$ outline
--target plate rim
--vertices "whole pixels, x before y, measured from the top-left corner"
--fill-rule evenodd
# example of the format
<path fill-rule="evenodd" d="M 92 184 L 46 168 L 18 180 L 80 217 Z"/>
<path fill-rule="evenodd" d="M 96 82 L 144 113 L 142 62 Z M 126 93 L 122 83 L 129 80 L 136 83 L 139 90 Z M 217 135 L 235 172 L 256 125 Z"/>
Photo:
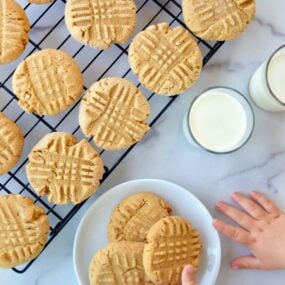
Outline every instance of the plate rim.
<path fill-rule="evenodd" d="M 143 179 L 139 179 L 129 180 L 116 185 L 110 188 L 93 202 L 86 211 L 83 215 L 80 221 L 75 234 L 73 245 L 73 264 L 74 270 L 78 284 L 82 285 L 82 281 L 79 275 L 77 268 L 77 260 L 76 253 L 78 252 L 77 247 L 80 232 L 86 219 L 98 203 L 108 194 L 116 190 L 116 188 L 135 183 L 143 183 L 147 182 L 162 183 L 177 187 L 185 191 L 196 200 L 196 201 L 210 217 L 213 221 L 213 217 L 205 205 L 201 202 L 199 198 L 194 195 L 191 191 L 175 183 L 162 179 L 148 178 Z M 217 253 L 217 263 L 218 265 L 215 270 L 213 276 L 214 276 L 213 281 L 211 285 L 216 283 L 221 266 L 221 242 L 220 237 L 217 231 L 214 231 L 217 239 L 218 252 Z"/>

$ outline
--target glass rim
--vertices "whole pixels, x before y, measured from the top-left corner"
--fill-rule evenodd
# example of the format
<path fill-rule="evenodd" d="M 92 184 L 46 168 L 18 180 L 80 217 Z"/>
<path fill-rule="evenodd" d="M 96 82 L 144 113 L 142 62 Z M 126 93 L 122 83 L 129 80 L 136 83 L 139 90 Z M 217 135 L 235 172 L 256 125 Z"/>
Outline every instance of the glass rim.
<path fill-rule="evenodd" d="M 272 60 L 277 53 L 283 49 L 285 49 L 285 45 L 282 45 L 273 52 L 267 61 L 266 66 L 266 70 L 265 74 L 266 84 L 268 88 L 270 93 L 275 100 L 282 105 L 285 106 L 285 102 L 282 102 L 274 93 L 269 83 L 269 67 Z"/>
<path fill-rule="evenodd" d="M 230 87 L 218 86 L 214 86 L 204 90 L 204 91 L 194 98 L 195 99 L 191 102 L 187 115 L 187 126 L 190 135 L 194 142 L 200 147 L 204 150 L 213 154 L 221 154 L 221 155 L 225 154 L 229 154 L 237 151 L 240 149 L 249 141 L 253 134 L 255 126 L 255 117 L 254 113 L 253 108 L 250 103 L 249 99 L 248 99 L 239 91 L 235 89 Z M 207 92 L 214 89 L 219 89 L 219 88 L 223 89 L 227 89 L 233 91 L 244 99 L 244 100 L 249 107 L 251 115 L 252 115 L 252 125 L 251 130 L 248 136 L 244 142 L 236 148 L 233 149 L 228 151 L 220 152 L 211 150 L 203 146 L 195 137 L 191 129 L 191 127 L 189 121 L 190 114 L 195 103 L 199 98 Z"/>

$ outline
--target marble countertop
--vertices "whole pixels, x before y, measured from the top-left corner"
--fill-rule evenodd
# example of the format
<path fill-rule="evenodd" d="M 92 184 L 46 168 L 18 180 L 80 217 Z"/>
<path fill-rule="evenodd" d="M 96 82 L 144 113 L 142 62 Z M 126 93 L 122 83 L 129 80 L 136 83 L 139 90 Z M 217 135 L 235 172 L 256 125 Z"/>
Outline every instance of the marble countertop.
<path fill-rule="evenodd" d="M 246 193 L 252 189 L 257 189 L 265 193 L 285 210 L 285 113 L 275 114 L 266 113 L 254 107 L 256 118 L 256 124 L 253 136 L 249 143 L 236 153 L 222 156 L 215 155 L 196 149 L 189 145 L 182 133 L 182 119 L 193 97 L 209 87 L 215 85 L 232 86 L 248 96 L 248 82 L 252 73 L 262 61 L 279 46 L 285 43 L 285 1 L 277 0 L 257 0 L 257 16 L 247 31 L 239 38 L 225 44 L 209 63 L 204 70 L 200 80 L 193 88 L 178 98 L 150 132 L 145 140 L 138 145 L 101 187 L 99 194 L 119 183 L 129 180 L 141 178 L 156 178 L 165 179 L 178 184 L 190 190 L 207 206 L 213 216 L 220 216 L 213 207 L 219 199 L 229 201 L 229 197 L 232 192 L 237 190 Z M 93 196 L 25 274 L 19 275 L 9 270 L 0 270 L 0 284 L 18 285 L 22 284 L 35 285 L 48 285 L 77 284 L 73 269 L 72 250 L 75 231 L 81 218 L 94 200 Z M 221 270 L 217 283 L 219 285 L 266 285 L 270 284 L 283 285 L 285 278 L 285 272 L 232 271 L 229 266 L 230 260 L 236 256 L 248 252 L 245 248 L 221 237 L 223 254 Z"/>

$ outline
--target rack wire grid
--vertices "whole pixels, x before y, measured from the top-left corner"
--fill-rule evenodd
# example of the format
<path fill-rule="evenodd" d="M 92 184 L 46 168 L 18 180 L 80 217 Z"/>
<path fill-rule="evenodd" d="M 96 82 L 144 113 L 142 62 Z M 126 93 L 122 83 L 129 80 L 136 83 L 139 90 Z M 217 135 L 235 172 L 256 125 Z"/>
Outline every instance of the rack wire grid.
<path fill-rule="evenodd" d="M 71 205 L 59 206 L 49 203 L 45 197 L 39 197 L 33 190 L 27 180 L 25 172 L 25 166 L 28 160 L 27 156 L 32 147 L 47 133 L 57 131 L 63 131 L 72 133 L 79 139 L 84 137 L 78 124 L 78 114 L 79 100 L 70 108 L 59 115 L 50 117 L 27 114 L 18 106 L 16 97 L 11 88 L 11 78 L 16 67 L 24 58 L 37 51 L 47 48 L 53 48 L 65 50 L 75 58 L 83 71 L 85 83 L 84 90 L 94 82 L 108 76 L 116 76 L 126 78 L 136 83 L 147 97 L 151 107 L 151 116 L 148 123 L 153 126 L 156 122 L 176 99 L 177 96 L 172 97 L 156 96 L 141 86 L 131 71 L 128 64 L 128 50 L 129 44 L 116 44 L 104 51 L 97 50 L 80 44 L 73 40 L 66 29 L 64 19 L 64 8 L 66 0 L 58 0 L 48 5 L 38 5 L 28 4 L 23 0 L 19 0 L 20 4 L 24 7 L 31 24 L 30 40 L 24 54 L 15 62 L 5 67 L 1 67 L 0 78 L 0 110 L 5 113 L 21 127 L 25 138 L 25 146 L 22 158 L 14 169 L 0 178 L 0 195 L 14 193 L 21 194 L 31 197 L 36 203 L 44 207 L 48 215 L 51 224 L 49 237 L 46 248 L 82 206 L 84 202 L 75 206 Z M 137 0 L 137 25 L 135 34 L 152 24 L 162 22 L 168 22 L 171 26 L 181 25 L 187 28 L 184 23 L 182 17 L 181 1 L 171 0 Z M 105 173 L 102 182 L 106 180 L 110 175 L 135 146 L 124 151 L 112 152 L 99 151 L 105 164 Z M 224 42 L 206 42 L 196 37 L 203 54 L 205 65 L 221 46 Z M 35 260 L 13 269 L 16 273 L 23 273 L 28 270 Z"/>

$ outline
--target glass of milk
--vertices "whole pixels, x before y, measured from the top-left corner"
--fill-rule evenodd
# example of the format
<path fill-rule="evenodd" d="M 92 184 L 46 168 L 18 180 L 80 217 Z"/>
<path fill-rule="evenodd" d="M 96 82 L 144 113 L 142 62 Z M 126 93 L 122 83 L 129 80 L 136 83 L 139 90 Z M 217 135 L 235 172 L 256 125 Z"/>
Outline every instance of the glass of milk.
<path fill-rule="evenodd" d="M 213 153 L 220 154 L 230 153 L 237 150 L 247 143 L 253 132 L 254 126 L 254 114 L 251 106 L 246 98 L 240 93 L 234 89 L 223 87 L 215 87 L 207 90 L 197 97 L 193 101 L 188 112 L 185 117 L 183 124 L 184 133 L 188 141 L 193 145 Z"/>
<path fill-rule="evenodd" d="M 285 111 L 285 46 L 282 46 L 276 50 L 267 61 L 266 61 L 256 70 L 251 79 L 249 86 L 250 95 L 254 103 L 259 107 L 267 111 L 274 112 Z"/>

